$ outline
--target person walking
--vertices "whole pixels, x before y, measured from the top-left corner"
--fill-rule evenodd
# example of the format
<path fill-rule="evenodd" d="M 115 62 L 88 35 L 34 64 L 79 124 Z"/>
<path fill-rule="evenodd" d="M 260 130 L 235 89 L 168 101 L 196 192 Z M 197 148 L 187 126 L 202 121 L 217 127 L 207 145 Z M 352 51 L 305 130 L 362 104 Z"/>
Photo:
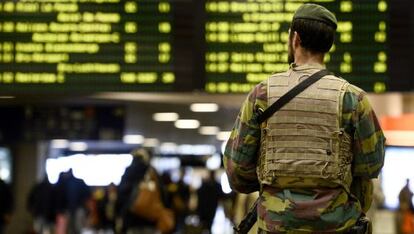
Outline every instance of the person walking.
<path fill-rule="evenodd" d="M 29 194 L 27 201 L 27 207 L 33 218 L 33 226 L 35 233 L 42 234 L 49 234 L 54 233 L 54 227 L 56 218 L 55 189 L 53 185 L 49 181 L 46 174 L 41 182 L 34 184 Z"/>
<path fill-rule="evenodd" d="M 139 234 L 164 234 L 171 233 L 174 226 L 174 215 L 172 211 L 165 207 L 165 188 L 160 179 L 158 173 L 150 163 L 151 155 L 146 149 L 140 148 L 132 151 L 131 154 L 133 158 L 131 165 L 127 168 L 122 178 L 119 186 L 117 190 L 117 198 L 115 207 L 116 213 L 116 233 Z"/>
<path fill-rule="evenodd" d="M 205 230 L 205 233 L 212 233 L 212 227 L 218 205 L 220 200 L 223 196 L 222 187 L 221 189 L 221 184 L 216 181 L 215 176 L 215 171 L 209 171 L 209 174 L 207 178 L 203 179 L 202 183 L 200 187 L 197 191 L 198 204 L 197 205 L 197 213 L 204 230 Z"/>
<path fill-rule="evenodd" d="M 67 172 L 62 172 L 55 186 L 56 214 L 56 233 L 81 233 L 83 228 L 86 226 L 86 205 L 89 199 L 91 199 L 91 191 L 90 187 L 86 184 L 84 180 L 74 176 L 72 168 L 70 168 Z"/>
<path fill-rule="evenodd" d="M 126 170 L 122 177 L 121 182 L 118 188 L 116 207 L 117 215 L 119 218 L 118 225 L 117 229 L 118 229 L 117 233 L 135 233 L 140 234 L 153 233 L 157 233 L 156 226 L 155 222 L 149 221 L 132 213 L 130 210 L 130 200 L 135 188 L 140 181 L 144 179 L 145 174 L 150 165 L 150 155 L 145 150 L 141 149 L 137 149 L 130 153 L 133 155 L 133 160 L 130 166 Z"/>
<path fill-rule="evenodd" d="M 268 79 L 258 84 L 248 95 L 242 106 L 227 144 L 223 158 L 224 164 L 232 189 L 242 193 L 260 192 L 257 208 L 258 233 L 357 233 L 354 229 L 361 228 L 358 232 L 369 233 L 369 225 L 361 225 L 364 214 L 369 209 L 372 199 L 372 179 L 377 177 L 383 165 L 384 159 L 384 144 L 385 138 L 372 108 L 364 91 L 343 79 L 325 71 L 323 59 L 333 44 L 338 21 L 333 13 L 321 5 L 307 3 L 300 6 L 294 14 L 290 27 L 288 45 L 288 61 L 291 67 L 285 72 L 271 75 Z M 276 101 L 291 89 L 312 76 L 321 78 L 297 95 L 275 113 L 271 114 L 263 121 L 263 112 Z"/>
<path fill-rule="evenodd" d="M 0 178 L 0 234 L 6 233 L 5 232 L 6 227 L 10 222 L 13 211 L 14 205 L 14 198 L 13 198 L 11 186 L 4 181 Z"/>

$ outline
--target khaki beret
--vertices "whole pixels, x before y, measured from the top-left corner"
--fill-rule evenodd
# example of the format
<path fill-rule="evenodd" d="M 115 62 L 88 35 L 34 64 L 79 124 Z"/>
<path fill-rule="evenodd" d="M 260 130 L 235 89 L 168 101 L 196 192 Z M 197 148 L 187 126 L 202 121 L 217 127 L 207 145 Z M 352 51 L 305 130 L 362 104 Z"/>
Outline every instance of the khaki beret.
<path fill-rule="evenodd" d="M 327 24 L 331 26 L 335 29 L 337 28 L 337 20 L 334 14 L 324 7 L 316 4 L 306 3 L 308 4 L 304 4 L 298 8 L 293 17 L 293 20 L 298 19 L 306 19 L 319 21 Z"/>

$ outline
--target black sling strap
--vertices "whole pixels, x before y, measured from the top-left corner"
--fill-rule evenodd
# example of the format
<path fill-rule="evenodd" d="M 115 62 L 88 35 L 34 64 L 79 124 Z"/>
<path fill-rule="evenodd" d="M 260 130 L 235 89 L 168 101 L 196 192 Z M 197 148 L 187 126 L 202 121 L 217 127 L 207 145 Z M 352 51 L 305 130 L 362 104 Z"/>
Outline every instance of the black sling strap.
<path fill-rule="evenodd" d="M 305 80 L 301 82 L 286 93 L 275 102 L 263 112 L 259 114 L 257 120 L 260 125 L 263 122 L 271 116 L 277 111 L 281 108 L 297 95 L 321 78 L 329 74 L 333 74 L 331 72 L 325 69 L 319 71 L 315 73 Z"/>

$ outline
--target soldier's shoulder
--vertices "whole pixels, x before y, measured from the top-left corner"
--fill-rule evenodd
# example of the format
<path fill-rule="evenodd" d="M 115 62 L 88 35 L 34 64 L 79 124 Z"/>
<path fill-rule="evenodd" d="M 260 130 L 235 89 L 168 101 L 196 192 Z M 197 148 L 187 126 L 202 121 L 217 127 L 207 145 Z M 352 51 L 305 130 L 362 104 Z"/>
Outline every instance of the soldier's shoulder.
<path fill-rule="evenodd" d="M 250 92 L 248 96 L 249 96 L 249 99 L 253 101 L 253 99 L 266 99 L 267 95 L 267 88 L 268 80 L 266 79 L 256 85 Z"/>
<path fill-rule="evenodd" d="M 342 77 L 335 74 L 330 74 L 326 76 L 325 77 L 332 80 L 336 80 L 341 82 L 343 83 L 350 84 L 347 80 Z"/>
<path fill-rule="evenodd" d="M 358 96 L 363 95 L 367 94 L 366 93 L 364 90 L 357 86 L 353 84 L 349 84 L 348 89 L 347 87 L 347 91 L 352 93 Z"/>
<path fill-rule="evenodd" d="M 290 76 L 290 75 L 292 71 L 290 68 L 289 70 L 282 72 L 275 73 L 271 74 L 269 78 L 283 77 L 287 77 Z"/>

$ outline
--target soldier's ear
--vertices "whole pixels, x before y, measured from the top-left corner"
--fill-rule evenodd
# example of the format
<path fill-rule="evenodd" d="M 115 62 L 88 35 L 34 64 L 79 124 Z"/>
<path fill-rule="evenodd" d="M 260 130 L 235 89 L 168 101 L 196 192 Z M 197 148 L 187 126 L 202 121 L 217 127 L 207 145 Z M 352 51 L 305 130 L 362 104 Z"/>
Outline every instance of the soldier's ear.
<path fill-rule="evenodd" d="M 292 44 L 294 47 L 295 48 L 299 46 L 300 46 L 301 42 L 300 35 L 295 31 L 293 32 L 294 36 L 293 34 L 293 39 Z"/>

